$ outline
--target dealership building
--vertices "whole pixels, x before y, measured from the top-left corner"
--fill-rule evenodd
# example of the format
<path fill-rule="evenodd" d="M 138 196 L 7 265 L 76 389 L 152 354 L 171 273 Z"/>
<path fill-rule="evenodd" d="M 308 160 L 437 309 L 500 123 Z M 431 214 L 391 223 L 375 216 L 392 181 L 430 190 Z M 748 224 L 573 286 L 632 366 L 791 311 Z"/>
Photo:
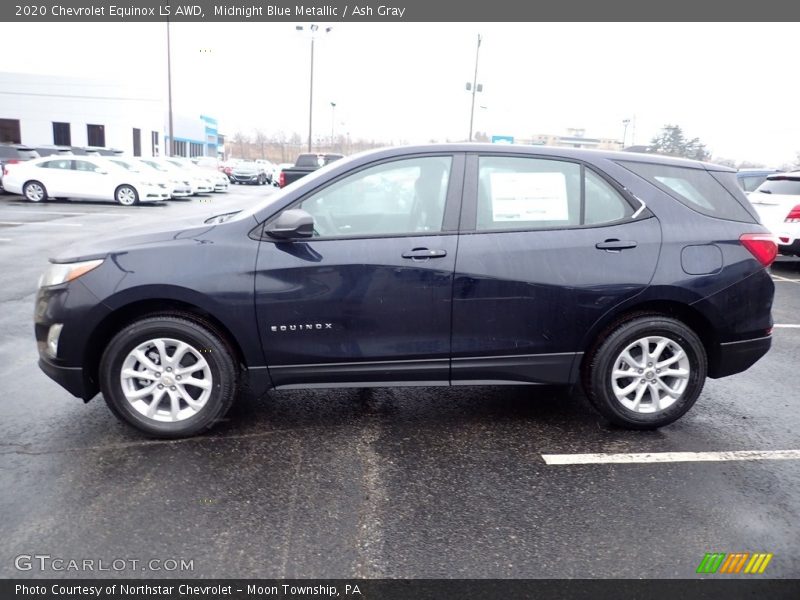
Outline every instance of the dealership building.
<path fill-rule="evenodd" d="M 25 144 L 32 147 L 52 145 L 84 147 L 93 146 L 112 148 L 133 156 L 162 156 L 169 141 L 165 100 L 161 92 L 137 84 L 56 76 L 13 73 L 0 73 L 0 142 Z M 222 142 L 217 130 L 217 120 L 204 114 L 193 117 L 175 114 L 173 118 L 174 145 L 172 154 L 189 157 L 204 156 L 218 157 L 222 152 Z"/>

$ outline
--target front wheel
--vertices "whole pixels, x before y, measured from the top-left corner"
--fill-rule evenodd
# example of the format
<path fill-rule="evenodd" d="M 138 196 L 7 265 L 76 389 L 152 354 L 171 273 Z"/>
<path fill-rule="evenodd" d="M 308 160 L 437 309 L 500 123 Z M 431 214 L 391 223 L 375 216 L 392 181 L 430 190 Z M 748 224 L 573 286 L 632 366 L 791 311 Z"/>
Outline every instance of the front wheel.
<path fill-rule="evenodd" d="M 691 408 L 701 393 L 707 375 L 707 357 L 702 343 L 696 334 L 681 321 L 657 315 L 638 317 L 622 324 L 610 333 L 590 355 L 583 375 L 585 391 L 595 408 L 612 423 L 631 429 L 654 429 L 674 422 Z"/>
<path fill-rule="evenodd" d="M 224 416 L 232 404 L 238 387 L 238 370 L 231 351 L 220 335 L 211 328 L 180 316 L 165 315 L 145 318 L 124 328 L 111 340 L 102 357 L 100 365 L 100 386 L 107 404 L 117 417 L 148 435 L 164 438 L 188 437 L 209 429 Z"/>
<path fill-rule="evenodd" d="M 115 192 L 115 199 L 120 205 L 130 206 L 138 203 L 139 199 L 137 191 L 131 185 L 120 185 Z"/>

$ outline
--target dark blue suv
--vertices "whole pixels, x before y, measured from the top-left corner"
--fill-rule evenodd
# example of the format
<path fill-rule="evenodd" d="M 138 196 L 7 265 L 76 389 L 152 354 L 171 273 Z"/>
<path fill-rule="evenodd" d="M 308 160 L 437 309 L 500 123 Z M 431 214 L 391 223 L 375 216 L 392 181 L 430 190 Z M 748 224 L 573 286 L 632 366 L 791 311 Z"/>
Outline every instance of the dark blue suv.
<path fill-rule="evenodd" d="M 58 255 L 43 276 L 36 301 L 35 326 L 42 370 L 73 394 L 88 401 L 100 391 L 115 415 L 150 435 L 175 438 L 207 430 L 224 415 L 244 385 L 259 395 L 272 388 L 581 383 L 595 407 L 610 421 L 629 428 L 650 429 L 675 421 L 695 403 L 707 377 L 722 377 L 746 370 L 768 351 L 771 343 L 773 283 L 766 269 L 776 255 L 776 245 L 737 186 L 734 171 L 718 166 L 665 157 L 556 148 L 462 144 L 395 148 L 365 153 L 330 164 L 248 210 L 219 216 L 185 227 L 81 245 Z"/>

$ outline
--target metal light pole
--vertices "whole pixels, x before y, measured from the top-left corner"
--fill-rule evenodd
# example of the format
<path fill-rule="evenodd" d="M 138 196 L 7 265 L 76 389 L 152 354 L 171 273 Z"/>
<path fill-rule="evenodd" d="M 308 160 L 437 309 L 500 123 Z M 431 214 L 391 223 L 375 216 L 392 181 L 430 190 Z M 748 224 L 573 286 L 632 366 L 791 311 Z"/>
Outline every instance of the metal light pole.
<path fill-rule="evenodd" d="M 333 151 L 334 145 L 334 141 L 335 119 L 335 114 L 336 102 L 330 102 L 331 108 L 331 151 Z"/>
<path fill-rule="evenodd" d="M 623 149 L 625 148 L 627 132 L 628 125 L 630 124 L 630 119 L 624 119 L 622 122 L 624 126 L 623 138 L 622 143 Z"/>
<path fill-rule="evenodd" d="M 482 39 L 480 34 L 478 34 L 477 39 L 476 56 L 475 63 L 474 76 L 471 89 L 472 94 L 471 105 L 469 136 L 468 141 L 472 141 L 473 133 L 474 112 L 475 104 L 475 95 L 477 91 L 482 91 L 482 85 L 480 90 L 478 90 L 477 78 L 479 57 L 479 53 Z"/>
<path fill-rule="evenodd" d="M 172 93 L 171 64 L 171 52 L 170 29 L 170 23 L 167 18 L 167 56 L 168 78 L 168 122 L 169 144 L 165 144 L 166 156 L 171 157 L 173 154 L 174 139 L 173 116 Z"/>
<path fill-rule="evenodd" d="M 313 114 L 313 93 L 314 71 L 314 49 L 316 32 L 319 30 L 319 26 L 315 24 L 311 24 L 308 29 L 310 33 L 311 39 L 310 70 L 309 101 L 309 115 L 308 148 L 309 154 L 312 150 L 312 136 Z M 305 30 L 304 26 L 296 26 L 296 31 L 303 31 Z M 324 33 L 329 33 L 332 29 L 332 27 L 328 27 L 324 29 Z"/>

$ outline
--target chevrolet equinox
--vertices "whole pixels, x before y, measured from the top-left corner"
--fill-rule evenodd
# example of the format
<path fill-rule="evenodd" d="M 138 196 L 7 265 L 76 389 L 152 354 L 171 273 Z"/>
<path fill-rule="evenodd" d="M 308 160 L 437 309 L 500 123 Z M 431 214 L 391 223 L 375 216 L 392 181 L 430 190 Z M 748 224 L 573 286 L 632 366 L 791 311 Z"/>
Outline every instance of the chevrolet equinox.
<path fill-rule="evenodd" d="M 465 144 L 390 148 L 360 154 L 325 166 L 253 207 L 180 227 L 80 244 L 52 259 L 40 282 L 35 309 L 35 329 L 42 371 L 85 402 L 100 392 L 115 415 L 150 436 L 184 437 L 207 430 L 222 418 L 244 386 L 258 396 L 273 388 L 530 384 L 581 384 L 592 404 L 609 422 L 635 429 L 657 428 L 677 420 L 697 401 L 707 377 L 718 378 L 745 371 L 770 349 L 774 285 L 766 269 L 776 256 L 777 245 L 736 184 L 735 172 L 720 166 L 653 155 L 536 147 Z"/>

